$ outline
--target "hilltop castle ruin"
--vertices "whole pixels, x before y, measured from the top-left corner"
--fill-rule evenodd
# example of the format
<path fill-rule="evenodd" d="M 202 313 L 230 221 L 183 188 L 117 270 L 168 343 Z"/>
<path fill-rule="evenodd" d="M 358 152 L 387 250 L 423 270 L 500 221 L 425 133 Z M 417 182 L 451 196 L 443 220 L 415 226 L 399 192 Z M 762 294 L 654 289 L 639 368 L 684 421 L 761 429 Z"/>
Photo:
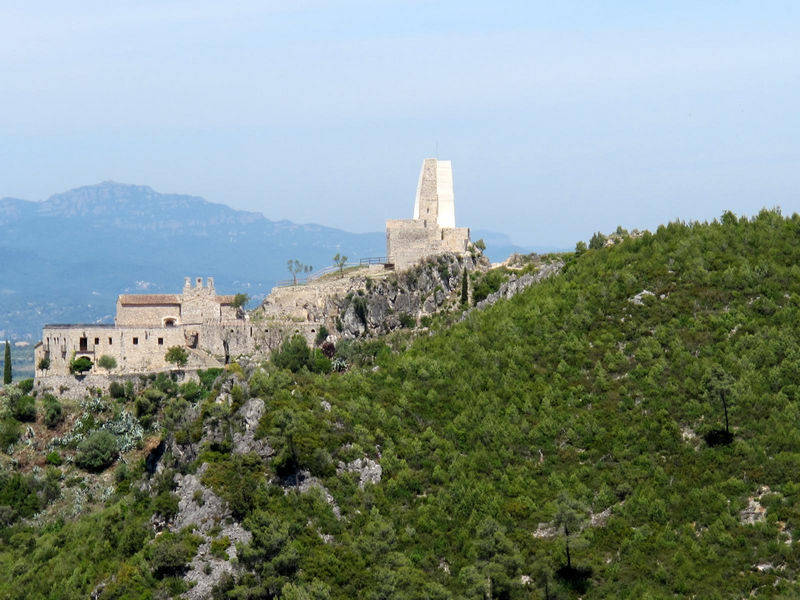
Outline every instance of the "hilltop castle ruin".
<path fill-rule="evenodd" d="M 242 310 L 234 307 L 234 295 L 217 295 L 213 278 L 209 277 L 205 286 L 202 278 L 196 278 L 194 287 L 187 277 L 181 294 L 125 294 L 118 297 L 115 324 L 52 324 L 43 326 L 42 339 L 35 347 L 35 365 L 46 359 L 50 362 L 45 376 L 70 375 L 70 362 L 84 356 L 93 362 L 92 373 L 104 373 L 96 364 L 100 357 L 106 355 L 115 359 L 117 366 L 114 373 L 141 373 L 167 370 L 173 366 L 165 361 L 166 350 L 174 345 L 185 348 L 189 355 L 188 369 L 223 366 L 234 357 L 261 349 L 268 350 L 277 346 L 287 333 L 296 332 L 313 336 L 313 329 L 307 333 L 300 324 L 252 323 Z"/>
<path fill-rule="evenodd" d="M 249 315 L 234 306 L 234 295 L 217 295 L 213 278 L 209 277 L 205 286 L 202 278 L 196 278 L 194 283 L 187 277 L 181 294 L 123 294 L 118 297 L 114 324 L 52 324 L 43 326 L 42 339 L 35 347 L 36 378 L 57 378 L 69 375 L 73 361 L 86 357 L 92 362 L 90 374 L 108 375 L 97 363 L 102 356 L 109 356 L 117 362 L 112 374 L 125 375 L 169 370 L 173 366 L 164 359 L 168 348 L 178 346 L 186 349 L 189 359 L 186 368 L 190 370 L 223 366 L 241 355 L 264 354 L 276 348 L 289 335 L 301 333 L 310 343 L 323 326 L 333 329 L 340 315 L 345 320 L 355 318 L 346 290 L 334 290 L 319 286 L 276 288 L 258 310 Z M 466 254 L 470 238 L 469 228 L 455 228 L 454 192 L 451 161 L 424 159 L 419 178 L 412 219 L 387 220 L 387 258 L 384 265 L 369 264 L 368 271 L 374 279 L 386 276 L 388 266 L 402 271 L 429 257 L 445 253 Z M 433 312 L 438 304 L 434 303 L 422 312 Z M 376 306 L 377 315 L 386 309 Z M 47 369 L 37 368 L 41 364 L 48 364 Z M 339 298 L 337 292 L 343 292 L 345 299 Z"/>
<path fill-rule="evenodd" d="M 451 161 L 444 161 L 430 158 L 424 160 L 420 174 L 415 200 L 413 218 L 405 219 L 387 220 L 386 228 L 387 250 L 387 261 L 395 266 L 396 270 L 402 270 L 429 256 L 449 252 L 460 254 L 466 252 L 470 239 L 470 228 L 456 228 L 455 221 L 453 179 Z"/>

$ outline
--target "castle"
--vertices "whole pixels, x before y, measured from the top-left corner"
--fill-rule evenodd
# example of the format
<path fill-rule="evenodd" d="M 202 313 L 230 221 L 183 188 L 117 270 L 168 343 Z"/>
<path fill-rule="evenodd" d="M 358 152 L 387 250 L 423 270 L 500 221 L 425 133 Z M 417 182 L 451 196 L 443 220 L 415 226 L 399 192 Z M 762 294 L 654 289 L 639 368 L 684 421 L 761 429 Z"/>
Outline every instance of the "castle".
<path fill-rule="evenodd" d="M 37 371 L 45 376 L 69 375 L 72 360 L 85 357 L 93 362 L 92 373 L 104 373 L 97 363 L 101 356 L 109 356 L 117 362 L 116 373 L 142 373 L 165 370 L 173 367 L 165 358 L 168 347 L 179 346 L 187 350 L 189 357 L 187 368 L 205 368 L 222 366 L 238 355 L 249 353 L 261 348 L 268 350 L 276 347 L 288 332 L 285 327 L 250 322 L 243 310 L 234 306 L 234 295 L 217 295 L 213 278 L 209 277 L 205 286 L 202 278 L 196 278 L 194 287 L 187 277 L 181 294 L 126 294 L 118 296 L 115 324 L 51 324 L 43 326 L 42 339 L 35 347 L 35 365 L 49 361 L 49 368 Z M 294 331 L 308 335 L 314 332 L 300 331 L 295 325 Z"/>
<path fill-rule="evenodd" d="M 460 254 L 466 253 L 470 238 L 469 228 L 456 228 L 455 220 L 453 179 L 451 162 L 428 158 L 424 160 L 419 178 L 412 219 L 387 220 L 386 228 L 387 250 L 387 261 L 395 266 L 396 270 L 402 270 L 429 256 L 449 252 Z"/>
<path fill-rule="evenodd" d="M 188 352 L 187 369 L 220 367 L 241 355 L 268 352 L 278 347 L 288 335 L 302 334 L 310 343 L 323 324 L 334 328 L 334 317 L 320 318 L 319 308 L 329 304 L 330 298 L 297 299 L 290 292 L 285 299 L 274 290 L 263 304 L 260 314 L 252 318 L 234 304 L 234 295 L 217 295 L 213 278 L 209 277 L 205 286 L 202 278 L 196 278 L 194 286 L 187 277 L 181 294 L 125 294 L 118 297 L 114 324 L 51 324 L 43 326 L 42 339 L 35 347 L 36 378 L 69 376 L 71 364 L 77 359 L 88 358 L 92 364 L 90 374 L 109 374 L 97 363 L 103 355 L 113 358 L 117 366 L 109 371 L 115 374 L 147 373 L 168 370 L 173 366 L 164 358 L 168 349 L 177 345 Z M 430 256 L 449 252 L 463 255 L 469 244 L 469 228 L 455 228 L 453 181 L 451 162 L 425 158 L 420 174 L 412 219 L 386 221 L 387 265 L 399 270 L 405 269 Z M 380 265 L 371 265 L 370 269 L 383 270 Z M 47 369 L 39 369 L 38 365 L 48 365 Z"/>

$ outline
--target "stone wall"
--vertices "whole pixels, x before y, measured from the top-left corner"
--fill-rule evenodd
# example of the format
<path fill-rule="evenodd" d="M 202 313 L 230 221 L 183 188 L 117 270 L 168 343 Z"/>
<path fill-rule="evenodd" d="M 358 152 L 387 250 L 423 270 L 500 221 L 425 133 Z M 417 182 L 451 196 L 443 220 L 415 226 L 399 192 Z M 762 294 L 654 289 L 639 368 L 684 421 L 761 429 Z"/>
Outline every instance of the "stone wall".
<path fill-rule="evenodd" d="M 138 386 L 142 376 L 150 373 L 141 374 L 117 375 L 106 375 L 92 374 L 79 376 L 65 375 L 50 375 L 37 377 L 34 386 L 34 391 L 39 394 L 50 393 L 65 399 L 77 400 L 96 395 L 97 389 L 102 394 L 108 394 L 111 382 L 116 382 L 124 384 L 129 381 L 133 381 Z M 199 381 L 196 370 L 173 370 L 177 383 L 184 383 L 188 381 Z"/>

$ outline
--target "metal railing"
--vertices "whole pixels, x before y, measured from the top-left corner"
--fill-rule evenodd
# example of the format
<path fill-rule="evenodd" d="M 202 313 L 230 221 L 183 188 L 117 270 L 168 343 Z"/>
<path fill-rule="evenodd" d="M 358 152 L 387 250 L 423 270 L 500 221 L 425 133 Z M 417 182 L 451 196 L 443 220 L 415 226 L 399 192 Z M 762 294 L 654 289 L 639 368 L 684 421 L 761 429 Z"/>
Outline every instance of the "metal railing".
<path fill-rule="evenodd" d="M 360 259 L 359 264 L 362 265 L 385 264 L 387 264 L 390 262 L 388 257 L 369 257 Z"/>
<path fill-rule="evenodd" d="M 290 279 L 280 280 L 276 282 L 276 287 L 288 287 L 296 285 L 304 285 L 320 278 L 326 275 L 340 271 L 339 265 L 332 265 L 319 270 L 306 277 L 299 277 L 296 279 Z M 363 265 L 360 263 L 349 262 L 342 265 L 341 269 L 345 269 L 361 266 Z"/>

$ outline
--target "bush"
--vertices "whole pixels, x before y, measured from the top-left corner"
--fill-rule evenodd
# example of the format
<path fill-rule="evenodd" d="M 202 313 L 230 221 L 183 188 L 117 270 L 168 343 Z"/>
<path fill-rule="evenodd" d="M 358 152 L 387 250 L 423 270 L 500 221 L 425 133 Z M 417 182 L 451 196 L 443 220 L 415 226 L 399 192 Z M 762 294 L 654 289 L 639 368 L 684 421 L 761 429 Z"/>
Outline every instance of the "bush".
<path fill-rule="evenodd" d="M 188 351 L 184 348 L 180 346 L 171 346 L 165 354 L 165 359 L 167 362 L 172 363 L 179 367 L 185 366 L 188 362 Z"/>
<path fill-rule="evenodd" d="M 321 347 L 321 351 L 326 358 L 332 359 L 336 353 L 336 348 L 334 343 L 325 341 Z"/>
<path fill-rule="evenodd" d="M 300 335 L 296 335 L 284 341 L 278 350 L 271 357 L 273 363 L 276 367 L 287 369 L 293 372 L 299 372 L 304 366 L 310 370 L 312 365 L 311 358 L 311 351 L 304 337 Z"/>
<path fill-rule="evenodd" d="M 211 390 L 216 380 L 223 371 L 223 369 L 219 368 L 212 368 L 204 370 L 200 369 L 197 372 L 201 385 L 207 390 Z"/>
<path fill-rule="evenodd" d="M 98 360 L 98 366 L 104 370 L 109 371 L 117 367 L 117 362 L 115 358 L 111 356 L 107 355 L 102 355 Z"/>
<path fill-rule="evenodd" d="M 116 439 L 114 435 L 106 431 L 100 430 L 93 433 L 87 438 L 79 444 L 76 459 L 76 464 L 88 471 L 95 472 L 100 472 L 113 463 L 117 456 L 118 452 L 118 448 Z"/>
<path fill-rule="evenodd" d="M 13 417 L 18 420 L 24 422 L 33 422 L 36 418 L 36 412 L 35 399 L 31 396 L 23 395 L 10 402 L 9 408 Z"/>
<path fill-rule="evenodd" d="M 168 491 L 163 491 L 154 498 L 153 505 L 154 511 L 164 517 L 165 519 L 170 520 L 178 513 L 179 505 L 179 497 L 175 494 Z"/>
<path fill-rule="evenodd" d="M 53 451 L 46 455 L 46 463 L 55 466 L 60 466 L 63 462 L 63 461 L 60 455 L 57 451 Z"/>
<path fill-rule="evenodd" d="M 41 370 L 45 371 L 49 369 L 51 365 L 51 362 L 49 358 L 46 357 L 41 359 L 40 360 L 37 366 L 39 370 Z"/>
<path fill-rule="evenodd" d="M 161 577 L 180 574 L 184 570 L 194 553 L 194 548 L 181 537 L 173 533 L 167 532 L 156 538 L 152 545 L 150 563 L 155 575 Z"/>
<path fill-rule="evenodd" d="M 6 451 L 9 447 L 17 441 L 20 435 L 20 425 L 16 420 L 8 418 L 0 422 L 0 450 Z"/>
<path fill-rule="evenodd" d="M 43 404 L 44 414 L 44 421 L 48 428 L 52 428 L 59 424 L 63 419 L 63 413 L 61 404 L 54 395 L 48 394 L 44 398 Z"/>
<path fill-rule="evenodd" d="M 23 394 L 27 394 L 31 392 L 33 388 L 34 384 L 34 379 L 25 379 L 18 382 L 18 387 Z"/>
<path fill-rule="evenodd" d="M 189 381 L 179 386 L 179 394 L 186 400 L 193 403 L 200 399 L 203 395 L 204 391 L 203 387 L 198 383 L 194 381 Z"/>
<path fill-rule="evenodd" d="M 227 550 L 230 546 L 230 538 L 226 536 L 221 538 L 217 538 L 213 540 L 210 545 L 210 551 L 211 555 L 217 558 L 224 560 L 228 560 Z"/>
<path fill-rule="evenodd" d="M 72 361 L 71 360 L 69 368 L 71 374 L 80 374 L 84 373 L 92 368 L 93 364 L 91 360 L 87 357 L 81 357 Z"/>
<path fill-rule="evenodd" d="M 19 473 L 10 474 L 4 473 L 0 473 L 0 504 L 11 508 L 13 512 L 10 519 L 13 520 L 15 516 L 28 517 L 32 516 L 39 508 L 39 500 L 31 477 L 24 477 Z M 8 520 L 8 515 L 4 520 Z"/>
<path fill-rule="evenodd" d="M 417 322 L 416 318 L 408 313 L 401 313 L 399 317 L 400 324 L 402 328 L 412 328 L 416 326 Z"/>
<path fill-rule="evenodd" d="M 250 299 L 249 295 L 244 293 L 236 293 L 232 305 L 233 308 L 243 308 L 247 304 Z"/>
<path fill-rule="evenodd" d="M 109 393 L 112 398 L 118 399 L 122 399 L 126 397 L 126 392 L 125 387 L 122 383 L 114 381 L 110 383 L 109 389 Z"/>

